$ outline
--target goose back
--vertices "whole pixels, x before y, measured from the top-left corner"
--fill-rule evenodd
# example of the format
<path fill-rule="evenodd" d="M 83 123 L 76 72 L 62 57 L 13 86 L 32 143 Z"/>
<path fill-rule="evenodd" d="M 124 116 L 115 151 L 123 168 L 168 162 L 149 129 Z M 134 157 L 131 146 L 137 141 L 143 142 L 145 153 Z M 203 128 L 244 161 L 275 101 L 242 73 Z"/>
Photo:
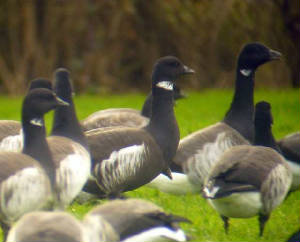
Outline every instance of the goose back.
<path fill-rule="evenodd" d="M 174 162 L 182 167 L 185 174 L 187 174 L 189 179 L 193 184 L 201 187 L 214 164 L 217 162 L 219 157 L 227 150 L 234 146 L 244 144 L 249 144 L 249 142 L 245 139 L 235 130 L 226 124 L 221 122 L 216 124 L 208 127 L 192 134 L 184 138 L 180 141 L 177 153 L 174 158 Z"/>
<path fill-rule="evenodd" d="M 110 110 L 103 110 L 95 113 L 90 116 L 81 122 L 84 131 L 86 131 L 98 128 L 115 126 L 138 127 L 142 127 L 148 124 L 149 120 L 147 117 L 141 116 L 140 112 L 136 110 L 132 109 L 112 109 L 114 110 L 108 109 Z"/>
<path fill-rule="evenodd" d="M 80 242 L 85 241 L 89 242 L 88 237 L 86 233 L 82 224 L 73 217 L 67 213 L 61 212 L 34 212 L 27 214 L 18 221 L 13 227 L 10 231 L 8 235 L 7 241 L 24 242 L 56 242 L 60 241 L 73 242 Z"/>
<path fill-rule="evenodd" d="M 103 219 L 109 223 L 119 235 L 121 240 L 128 239 L 130 240 L 131 237 L 138 234 L 154 228 L 166 228 L 173 231 L 174 233 L 179 229 L 178 224 L 180 222 L 189 222 L 188 220 L 182 217 L 170 214 L 165 213 L 161 208 L 150 202 L 139 199 L 130 199 L 126 200 L 115 200 L 111 202 L 108 202 L 103 205 L 98 206 L 90 211 L 84 218 L 84 222 L 91 217 L 99 217 Z M 186 239 L 185 234 L 184 237 Z"/>
<path fill-rule="evenodd" d="M 152 114 L 152 106 L 153 96 L 151 91 L 147 96 L 141 111 L 135 109 L 127 108 L 111 108 L 95 112 L 83 120 L 81 123 L 84 131 L 87 131 L 93 129 L 114 126 L 138 127 L 143 127 L 147 125 Z M 174 84 L 174 100 L 180 99 L 185 97 L 181 92 L 180 88 Z"/>

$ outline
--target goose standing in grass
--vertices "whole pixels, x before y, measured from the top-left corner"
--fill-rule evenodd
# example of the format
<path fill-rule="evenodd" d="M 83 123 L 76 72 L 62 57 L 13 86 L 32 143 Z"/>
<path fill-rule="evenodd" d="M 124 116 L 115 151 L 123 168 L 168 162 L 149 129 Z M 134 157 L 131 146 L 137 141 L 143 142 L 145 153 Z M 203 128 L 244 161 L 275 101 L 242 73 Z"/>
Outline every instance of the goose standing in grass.
<path fill-rule="evenodd" d="M 284 158 L 276 151 L 277 147 L 271 132 L 272 117 L 269 103 L 261 102 L 256 105 L 255 120 L 255 144 L 264 146 L 255 146 L 243 145 L 234 147 L 224 153 L 211 171 L 205 183 L 203 191 L 203 195 L 220 215 L 224 222 L 225 231 L 227 232 L 229 227 L 229 217 L 236 218 L 246 218 L 259 215 L 259 236 L 263 235 L 265 224 L 268 220 L 271 213 L 284 199 L 288 192 L 292 181 L 292 174 Z"/>
<path fill-rule="evenodd" d="M 116 126 L 139 127 L 143 127 L 147 125 L 151 116 L 152 100 L 153 99 L 152 92 L 150 92 L 147 97 L 145 101 L 141 111 L 135 109 L 127 108 L 112 108 L 99 111 L 92 114 L 82 121 L 81 124 L 84 130 L 87 131 L 98 128 Z M 174 85 L 174 100 L 180 99 L 185 97 L 181 92 L 180 88 Z"/>
<path fill-rule="evenodd" d="M 106 195 L 117 196 L 123 192 L 135 189 L 147 183 L 162 172 L 170 176 L 170 172 L 169 165 L 176 152 L 179 140 L 179 129 L 175 117 L 173 108 L 174 104 L 173 91 L 174 81 L 184 74 L 195 72 L 182 64 L 180 60 L 175 57 L 168 56 L 159 59 L 155 64 L 152 75 L 152 93 L 153 97 L 152 104 L 152 115 L 148 125 L 142 128 L 138 128 L 124 127 L 95 129 L 86 133 L 92 156 L 92 172 L 102 193 Z M 84 190 L 89 192 L 88 187 Z"/>
<path fill-rule="evenodd" d="M 97 221 L 107 221 L 112 226 L 114 230 L 119 236 L 121 241 L 142 242 L 153 241 L 186 241 L 187 237 L 184 232 L 179 226 L 178 223 L 183 222 L 191 222 L 183 217 L 165 213 L 161 208 L 150 202 L 139 199 L 127 199 L 125 200 L 114 200 L 98 206 L 93 209 L 84 217 L 83 222 L 86 226 L 90 226 L 92 230 L 97 231 L 101 234 L 101 229 L 99 229 Z"/>
<path fill-rule="evenodd" d="M 23 216 L 10 230 L 6 241 L 9 242 L 90 242 L 89 237 L 80 221 L 75 218 L 67 213 L 63 212 L 35 212 L 29 213 Z"/>
<path fill-rule="evenodd" d="M 22 126 L 21 122 L 12 120 L 0 120 L 0 151 L 12 151 L 19 152 L 21 151 L 23 147 L 23 143 Z M 39 78 L 32 81 L 31 82 L 29 87 L 29 91 L 36 88 L 46 88 L 50 90 L 52 90 L 51 82 L 49 80 L 41 78 Z"/>
<path fill-rule="evenodd" d="M 254 75 L 258 67 L 267 62 L 280 58 L 280 53 L 270 49 L 259 43 L 250 43 L 243 47 L 239 55 L 237 63 L 237 69 L 234 96 L 230 108 L 222 121 L 201 130 L 195 132 L 187 136 L 180 141 L 176 155 L 174 158 L 174 166 L 172 171 L 179 171 L 183 168 L 184 173 L 188 176 L 190 182 L 196 186 L 202 188 L 205 179 L 210 171 L 211 168 L 222 154 L 227 150 L 236 145 L 247 144 L 254 141 L 254 125 L 253 121 L 254 115 L 254 105 L 253 101 L 254 85 Z"/>
<path fill-rule="evenodd" d="M 45 137 L 46 133 L 43 116 L 44 114 L 60 105 L 66 105 L 66 103 L 57 98 L 52 91 L 45 89 L 40 88 L 30 91 L 24 99 L 22 109 L 22 127 L 24 135 L 24 145 L 22 153 L 0 151 L 0 187 L 1 201 L 0 206 L 1 224 L 5 237 L 10 225 L 24 214 L 30 211 L 37 210 L 46 204 L 52 193 L 51 187 L 54 183 L 55 178 L 54 173 L 54 168 L 50 151 Z"/>
<path fill-rule="evenodd" d="M 53 127 L 51 132 L 51 136 L 47 138 L 48 145 L 52 154 L 56 170 L 56 185 L 55 189 L 56 193 L 56 208 L 63 209 L 72 202 L 72 201 L 81 190 L 90 175 L 91 161 L 88 145 L 86 139 L 76 115 L 74 104 L 72 98 L 72 85 L 69 78 L 69 73 L 66 69 L 60 68 L 55 73 L 55 79 L 54 90 L 57 96 L 63 100 L 69 103 L 69 105 L 59 107 L 55 110 Z"/>
<path fill-rule="evenodd" d="M 278 141 L 278 145 L 283 155 L 287 161 L 292 171 L 293 175 L 293 181 L 291 187 L 291 191 L 298 190 L 300 186 L 300 132 L 296 132 L 294 133 L 286 136 L 280 140 Z"/>

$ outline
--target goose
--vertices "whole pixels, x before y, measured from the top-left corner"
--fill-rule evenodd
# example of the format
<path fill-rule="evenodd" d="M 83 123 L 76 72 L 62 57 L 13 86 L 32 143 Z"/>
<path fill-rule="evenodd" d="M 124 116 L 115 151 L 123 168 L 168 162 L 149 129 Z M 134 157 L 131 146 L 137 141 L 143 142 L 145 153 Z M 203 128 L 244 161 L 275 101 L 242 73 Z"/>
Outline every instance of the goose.
<path fill-rule="evenodd" d="M 195 132 L 180 140 L 176 155 L 171 166 L 172 171 L 179 172 L 184 172 L 188 177 L 190 182 L 196 186 L 202 189 L 204 181 L 213 165 L 225 151 L 236 145 L 247 144 L 252 143 L 254 139 L 254 125 L 253 121 L 254 109 L 253 99 L 254 85 L 254 75 L 258 67 L 267 62 L 280 58 L 280 53 L 270 49 L 259 43 L 249 43 L 243 47 L 239 55 L 237 63 L 237 69 L 234 96 L 230 108 L 227 112 L 223 120 L 215 124 Z"/>
<path fill-rule="evenodd" d="M 42 88 L 30 90 L 23 101 L 22 110 L 22 127 L 24 134 L 24 145 L 22 153 L 3 151 L 0 152 L 0 192 L 1 196 L 0 211 L 1 217 L 0 221 L 5 237 L 10 225 L 24 214 L 30 211 L 36 210 L 46 205 L 51 198 L 52 190 L 51 186 L 54 181 L 53 169 L 54 170 L 51 154 L 45 138 L 46 133 L 43 116 L 44 114 L 60 105 L 66 105 L 66 103 L 56 97 L 52 91 Z"/>
<path fill-rule="evenodd" d="M 279 140 L 277 143 L 281 151 L 292 171 L 293 175 L 293 181 L 291 187 L 291 191 L 299 190 L 300 186 L 300 132 L 296 132 L 291 134 L 290 134 Z"/>
<path fill-rule="evenodd" d="M 272 117 L 270 111 L 270 104 L 266 102 L 261 102 L 256 105 L 255 116 L 255 146 L 243 145 L 233 147 L 222 155 L 211 171 L 205 182 L 203 191 L 203 195 L 217 212 L 221 215 L 226 233 L 228 232 L 229 224 L 229 217 L 236 218 L 246 218 L 258 215 L 259 219 L 259 236 L 263 235 L 265 225 L 268 220 L 273 209 L 280 205 L 288 193 L 292 180 L 292 174 L 284 158 L 276 151 L 277 147 L 271 134 Z"/>
<path fill-rule="evenodd" d="M 291 192 L 300 189 L 300 157 L 296 158 L 296 154 L 300 152 L 296 149 L 300 147 L 300 142 L 298 134 L 296 133 L 289 137 L 283 139 L 278 142 L 275 139 L 272 133 L 271 126 L 269 127 L 261 127 L 256 128 L 255 134 L 259 139 L 257 145 L 262 145 L 274 148 L 284 157 L 289 167 L 292 172 L 293 177 L 292 182 L 290 189 Z M 270 123 L 273 124 L 273 118 L 270 113 Z M 269 109 L 271 109 L 270 105 L 265 102 L 266 110 L 269 105 Z M 266 140 L 270 141 L 267 144 Z M 262 130 L 256 130 L 260 128 Z M 262 105 L 264 104 L 259 104 Z M 295 154 L 293 155 L 290 154 Z"/>
<path fill-rule="evenodd" d="M 151 115 L 152 99 L 153 99 L 152 92 L 150 92 L 147 97 L 144 103 L 141 112 L 135 109 L 127 108 L 112 108 L 99 111 L 92 114 L 82 121 L 81 122 L 84 131 L 88 131 L 94 129 L 103 127 L 118 126 L 139 127 L 143 127 L 148 124 Z M 174 84 L 174 101 L 185 97 L 185 95 L 181 93 L 181 89 Z"/>
<path fill-rule="evenodd" d="M 53 127 L 50 135 L 47 140 L 53 159 L 55 166 L 56 177 L 55 186 L 56 193 L 55 208 L 63 210 L 66 206 L 70 204 L 76 196 L 82 189 L 90 174 L 91 166 L 91 159 L 87 142 L 76 115 L 74 104 L 72 98 L 72 85 L 69 76 L 69 72 L 63 68 L 59 68 L 55 73 L 55 77 L 54 90 L 57 96 L 70 104 L 69 105 L 57 107 L 54 113 L 54 118 Z"/>
<path fill-rule="evenodd" d="M 82 224 L 94 226 L 93 230 L 101 232 L 97 227 L 97 221 L 107 221 L 112 226 L 114 230 L 119 236 L 121 241 L 131 242 L 162 241 L 186 241 L 187 237 L 182 229 L 177 224 L 181 222 L 191 222 L 185 218 L 171 214 L 167 214 L 159 207 L 151 202 L 140 199 L 131 199 L 121 200 L 117 199 L 98 206 L 94 208 L 88 213 L 85 216 Z"/>
<path fill-rule="evenodd" d="M 21 122 L 12 120 L 0 120 L 0 151 L 10 151 L 21 152 L 23 145 L 22 125 Z M 51 82 L 49 80 L 41 78 L 39 78 L 32 81 L 31 81 L 30 85 L 28 89 L 29 91 L 36 88 L 46 88 L 50 90 L 52 90 Z"/>
<path fill-rule="evenodd" d="M 135 189 L 147 183 L 160 173 L 170 174 L 169 165 L 176 152 L 179 140 L 179 129 L 175 117 L 173 107 L 173 89 L 174 81 L 182 75 L 195 72 L 193 70 L 182 64 L 178 58 L 171 56 L 167 56 L 159 59 L 154 66 L 152 76 L 152 93 L 153 97 L 152 106 L 152 115 L 148 125 L 142 128 L 122 127 L 110 127 L 95 129 L 88 132 L 86 134 L 92 157 L 92 173 L 102 194 L 106 196 L 115 197 L 119 196 L 123 192 Z M 84 191 L 89 192 L 89 188 L 85 187 Z"/>
<path fill-rule="evenodd" d="M 62 212 L 36 211 L 24 215 L 10 230 L 6 241 L 9 242 L 72 242 L 89 242 L 89 236 L 81 222 L 66 212 Z"/>

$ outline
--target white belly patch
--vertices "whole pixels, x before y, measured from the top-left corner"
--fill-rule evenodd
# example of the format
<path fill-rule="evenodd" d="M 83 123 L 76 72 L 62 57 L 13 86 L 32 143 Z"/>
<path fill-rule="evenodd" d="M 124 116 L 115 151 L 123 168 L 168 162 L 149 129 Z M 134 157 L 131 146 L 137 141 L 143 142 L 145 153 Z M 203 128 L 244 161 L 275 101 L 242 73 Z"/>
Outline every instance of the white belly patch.
<path fill-rule="evenodd" d="M 262 208 L 261 196 L 259 192 L 242 192 L 240 193 L 234 193 L 229 196 L 224 197 L 216 199 L 208 199 L 209 202 L 214 208 L 216 210 L 221 214 L 228 217 L 237 218 L 245 218 L 252 217 L 258 214 L 259 212 Z"/>

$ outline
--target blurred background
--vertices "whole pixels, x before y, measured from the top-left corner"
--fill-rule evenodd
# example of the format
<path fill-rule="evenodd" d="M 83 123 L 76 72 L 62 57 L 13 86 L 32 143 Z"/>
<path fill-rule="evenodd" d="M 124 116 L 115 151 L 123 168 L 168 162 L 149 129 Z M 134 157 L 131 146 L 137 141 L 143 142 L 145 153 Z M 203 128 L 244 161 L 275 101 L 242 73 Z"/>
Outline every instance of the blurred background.
<path fill-rule="evenodd" d="M 153 64 L 156 59 L 165 55 L 176 55 L 186 64 L 196 70 L 197 75 L 183 83 L 182 87 L 196 90 L 213 87 L 233 87 L 236 58 L 242 46 L 247 42 L 258 41 L 283 53 L 283 61 L 266 65 L 257 72 L 257 86 L 278 88 L 287 87 L 299 88 L 299 44 L 300 28 L 299 22 L 300 0 L 294 0 L 150 0 L 42 0 L 0 0 L 0 93 L 15 95 L 24 93 L 30 80 L 37 77 L 52 78 L 53 71 L 58 67 L 65 67 L 70 70 L 78 93 L 102 93 L 140 91 L 148 91 L 150 87 L 150 77 Z"/>

